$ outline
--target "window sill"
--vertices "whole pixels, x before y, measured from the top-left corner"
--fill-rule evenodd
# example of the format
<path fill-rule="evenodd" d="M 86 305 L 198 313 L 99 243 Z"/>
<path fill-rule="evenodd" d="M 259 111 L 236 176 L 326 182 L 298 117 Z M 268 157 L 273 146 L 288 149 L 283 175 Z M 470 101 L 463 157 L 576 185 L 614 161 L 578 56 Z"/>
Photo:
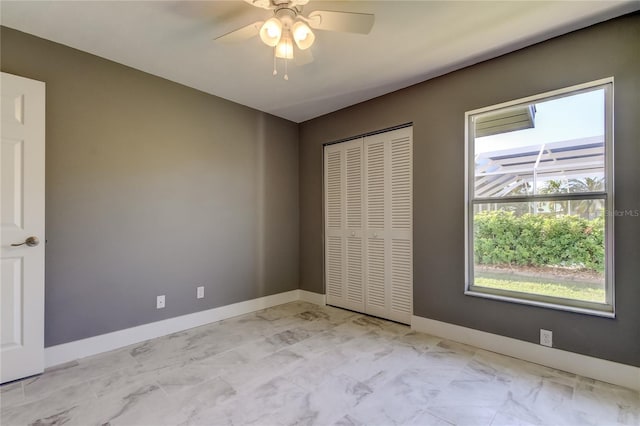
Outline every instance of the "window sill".
<path fill-rule="evenodd" d="M 536 300 L 527 299 L 505 295 L 490 293 L 471 289 L 467 289 L 464 293 L 465 295 L 501 301 L 505 302 L 521 304 L 570 312 L 607 318 L 615 318 L 616 316 L 613 306 L 606 305 L 602 305 L 603 310 L 574 306 Z"/>

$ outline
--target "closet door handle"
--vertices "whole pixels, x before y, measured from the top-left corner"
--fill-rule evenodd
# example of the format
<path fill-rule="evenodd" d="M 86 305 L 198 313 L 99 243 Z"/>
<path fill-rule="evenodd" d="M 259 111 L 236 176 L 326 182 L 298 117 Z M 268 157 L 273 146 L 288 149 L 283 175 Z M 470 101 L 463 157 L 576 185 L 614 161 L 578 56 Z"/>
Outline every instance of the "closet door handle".
<path fill-rule="evenodd" d="M 352 237 L 356 235 L 355 231 L 352 231 L 351 234 Z"/>
<path fill-rule="evenodd" d="M 378 237 L 378 234 L 377 233 L 373 233 L 373 237 L 376 238 Z"/>

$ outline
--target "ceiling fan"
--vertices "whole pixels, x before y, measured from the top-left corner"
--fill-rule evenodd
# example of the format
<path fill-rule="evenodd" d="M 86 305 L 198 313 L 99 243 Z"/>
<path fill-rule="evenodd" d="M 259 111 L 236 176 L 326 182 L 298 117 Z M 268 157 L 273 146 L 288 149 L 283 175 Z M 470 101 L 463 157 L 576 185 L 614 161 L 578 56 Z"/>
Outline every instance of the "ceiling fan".
<path fill-rule="evenodd" d="M 315 35 L 311 29 L 352 33 L 367 34 L 371 31 L 375 18 L 373 14 L 317 10 L 310 13 L 306 16 L 302 15 L 302 7 L 307 4 L 310 0 L 243 0 L 251 5 L 273 11 L 274 16 L 264 21 L 258 21 L 232 31 L 214 39 L 219 42 L 228 43 L 242 41 L 258 35 L 266 45 L 274 48 L 274 69 L 273 74 L 277 75 L 276 64 L 277 57 L 285 60 L 285 72 L 284 79 L 288 81 L 287 68 L 287 61 L 295 59 L 296 64 L 303 65 L 314 60 L 309 49 L 315 40 Z M 294 46 L 298 48 L 294 56 Z"/>

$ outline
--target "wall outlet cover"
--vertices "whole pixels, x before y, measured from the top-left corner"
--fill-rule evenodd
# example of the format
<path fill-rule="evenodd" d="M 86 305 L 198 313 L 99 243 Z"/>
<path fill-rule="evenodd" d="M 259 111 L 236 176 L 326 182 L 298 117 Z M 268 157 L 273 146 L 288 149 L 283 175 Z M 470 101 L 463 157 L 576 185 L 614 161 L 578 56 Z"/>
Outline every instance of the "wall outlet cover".
<path fill-rule="evenodd" d="M 543 329 L 540 329 L 540 344 L 544 346 L 551 347 L 553 346 L 553 338 L 552 331 Z"/>
<path fill-rule="evenodd" d="M 199 299 L 204 298 L 204 286 L 201 286 L 197 287 L 197 298 Z"/>
<path fill-rule="evenodd" d="M 161 309 L 165 307 L 165 295 L 160 295 L 158 296 L 157 297 L 156 309 Z"/>

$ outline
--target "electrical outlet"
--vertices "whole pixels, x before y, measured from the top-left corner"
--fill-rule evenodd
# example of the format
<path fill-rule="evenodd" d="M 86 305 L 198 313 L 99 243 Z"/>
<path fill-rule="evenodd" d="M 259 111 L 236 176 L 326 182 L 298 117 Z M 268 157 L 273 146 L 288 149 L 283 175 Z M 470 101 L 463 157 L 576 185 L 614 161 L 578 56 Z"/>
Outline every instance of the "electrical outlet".
<path fill-rule="evenodd" d="M 197 287 L 197 298 L 199 299 L 204 298 L 204 286 L 201 286 Z"/>
<path fill-rule="evenodd" d="M 553 346 L 553 338 L 552 331 L 543 329 L 540 329 L 540 344 L 544 346 L 551 347 Z"/>
<path fill-rule="evenodd" d="M 156 308 L 159 309 L 165 308 L 165 295 L 158 295 L 157 298 Z"/>

